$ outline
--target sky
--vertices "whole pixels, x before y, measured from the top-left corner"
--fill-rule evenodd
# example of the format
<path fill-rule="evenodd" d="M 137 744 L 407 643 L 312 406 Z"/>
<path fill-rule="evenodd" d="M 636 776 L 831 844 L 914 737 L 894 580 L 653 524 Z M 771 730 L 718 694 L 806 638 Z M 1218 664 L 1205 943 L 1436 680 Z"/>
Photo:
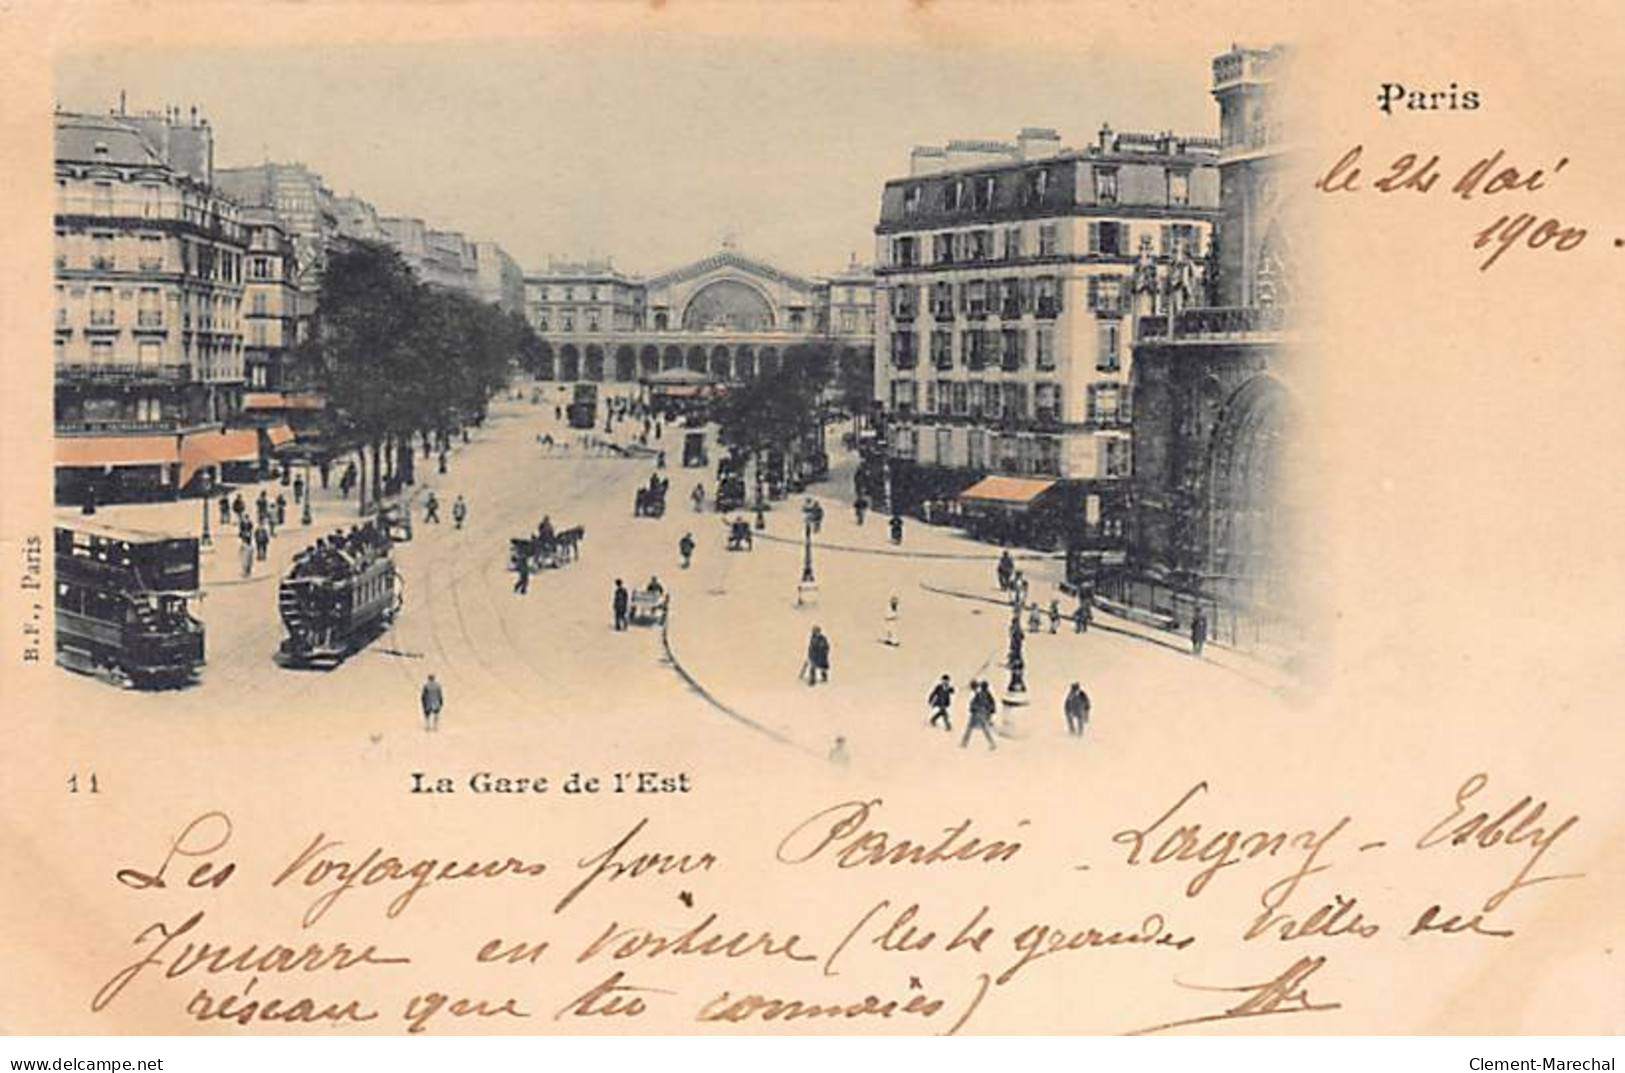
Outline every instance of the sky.
<path fill-rule="evenodd" d="M 549 257 L 609 256 L 625 272 L 655 273 L 707 256 L 731 233 L 741 250 L 793 271 L 817 275 L 840 270 L 852 254 L 871 261 L 882 184 L 907 172 L 910 147 L 966 137 L 1011 140 L 1021 126 L 1056 127 L 1065 146 L 1085 144 L 1106 121 L 1116 129 L 1216 134 L 1218 111 L 1209 93 L 1209 62 L 1230 45 L 1225 38 L 1161 49 L 1152 41 L 1127 49 L 1106 41 L 1045 48 L 1041 42 L 977 46 L 718 35 L 597 33 L 532 41 L 119 50 L 65 55 L 56 64 L 57 100 L 68 111 L 105 111 L 125 92 L 130 110 L 197 105 L 216 131 L 216 166 L 299 160 L 320 173 L 334 193 L 364 196 L 384 215 L 419 216 L 435 227 L 501 243 L 526 270 L 544 268 Z"/>

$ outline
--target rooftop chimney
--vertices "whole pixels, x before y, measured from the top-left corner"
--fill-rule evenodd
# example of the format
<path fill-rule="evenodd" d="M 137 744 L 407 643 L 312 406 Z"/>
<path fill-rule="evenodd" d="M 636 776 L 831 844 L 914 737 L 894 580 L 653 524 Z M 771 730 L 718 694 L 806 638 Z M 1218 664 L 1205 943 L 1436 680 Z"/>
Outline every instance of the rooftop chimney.
<path fill-rule="evenodd" d="M 921 176 L 939 173 L 945 169 L 947 162 L 947 153 L 943 148 L 934 146 L 915 146 L 910 155 L 910 176 Z"/>
<path fill-rule="evenodd" d="M 1016 142 L 1018 156 L 1023 160 L 1034 160 L 1054 156 L 1060 151 L 1060 136 L 1056 130 L 1049 128 L 1024 127 L 1018 134 Z"/>

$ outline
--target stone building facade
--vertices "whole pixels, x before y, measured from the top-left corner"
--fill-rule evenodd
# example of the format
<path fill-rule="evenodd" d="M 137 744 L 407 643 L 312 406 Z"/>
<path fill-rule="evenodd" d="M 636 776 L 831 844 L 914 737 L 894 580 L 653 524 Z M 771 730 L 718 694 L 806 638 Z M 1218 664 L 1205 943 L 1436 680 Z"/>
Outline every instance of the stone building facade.
<path fill-rule="evenodd" d="M 1114 132 L 1107 126 L 1084 148 L 1065 149 L 1052 129 L 1025 128 L 1013 142 L 961 141 L 912 151 L 910 174 L 884 184 L 877 232 L 877 401 L 885 416 L 890 492 L 895 509 L 911 509 L 922 500 L 950 501 L 989 474 L 1019 477 L 1034 501 L 1007 504 L 1022 512 L 1044 495 L 1042 539 L 1124 553 L 1131 460 L 1132 321 L 1138 292 L 1173 276 L 1199 287 L 1220 198 L 1216 142 L 1212 138 Z"/>
<path fill-rule="evenodd" d="M 171 110 L 138 116 L 59 113 L 55 116 L 55 408 L 59 497 L 172 494 L 199 470 L 182 462 L 186 444 L 222 427 L 240 408 L 245 371 L 241 311 L 246 244 L 239 206 L 213 186 L 213 134 L 206 121 Z"/>

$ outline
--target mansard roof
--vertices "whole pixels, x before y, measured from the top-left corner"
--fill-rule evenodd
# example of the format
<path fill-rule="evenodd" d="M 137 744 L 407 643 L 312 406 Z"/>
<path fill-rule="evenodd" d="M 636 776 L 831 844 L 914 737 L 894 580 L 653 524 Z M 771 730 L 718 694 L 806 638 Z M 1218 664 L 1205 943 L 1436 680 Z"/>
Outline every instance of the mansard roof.
<path fill-rule="evenodd" d="M 55 160 L 65 162 L 167 168 L 167 163 L 153 146 L 133 127 L 115 118 L 64 113 L 58 113 L 55 118 Z"/>

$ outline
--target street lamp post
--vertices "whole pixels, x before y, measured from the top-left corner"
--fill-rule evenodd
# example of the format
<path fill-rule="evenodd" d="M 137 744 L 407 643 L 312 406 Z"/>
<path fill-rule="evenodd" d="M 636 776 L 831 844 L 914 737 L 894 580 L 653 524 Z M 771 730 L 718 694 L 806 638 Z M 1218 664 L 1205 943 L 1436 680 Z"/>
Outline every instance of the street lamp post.
<path fill-rule="evenodd" d="M 812 521 L 811 516 L 804 518 L 804 553 L 801 579 L 797 587 L 797 607 L 804 606 L 816 600 L 818 588 L 814 572 L 812 554 Z"/>
<path fill-rule="evenodd" d="M 202 509 L 202 525 L 200 539 L 200 546 L 207 548 L 212 547 L 211 524 L 210 520 L 212 483 L 209 471 L 205 470 L 203 475 L 201 503 Z"/>
<path fill-rule="evenodd" d="M 307 452 L 303 458 L 304 468 L 303 490 L 301 515 L 301 524 L 308 527 L 312 522 L 311 501 L 313 497 L 313 487 L 311 482 L 310 463 L 310 457 Z"/>

